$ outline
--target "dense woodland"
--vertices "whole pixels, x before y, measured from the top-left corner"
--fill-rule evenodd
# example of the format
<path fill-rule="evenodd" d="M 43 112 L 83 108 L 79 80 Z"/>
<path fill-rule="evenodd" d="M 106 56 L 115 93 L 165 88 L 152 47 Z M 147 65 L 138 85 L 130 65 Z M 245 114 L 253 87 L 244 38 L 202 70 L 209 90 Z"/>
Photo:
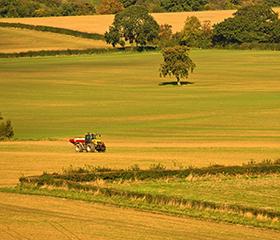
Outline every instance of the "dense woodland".
<path fill-rule="evenodd" d="M 142 5 L 146 7 L 149 12 L 169 12 L 192 11 L 223 9 L 236 9 L 248 5 L 256 3 L 265 3 L 271 6 L 280 6 L 280 0 L 0 0 L 0 17 L 32 17 L 55 16 L 87 15 L 96 14 L 114 14 L 132 5 Z"/>

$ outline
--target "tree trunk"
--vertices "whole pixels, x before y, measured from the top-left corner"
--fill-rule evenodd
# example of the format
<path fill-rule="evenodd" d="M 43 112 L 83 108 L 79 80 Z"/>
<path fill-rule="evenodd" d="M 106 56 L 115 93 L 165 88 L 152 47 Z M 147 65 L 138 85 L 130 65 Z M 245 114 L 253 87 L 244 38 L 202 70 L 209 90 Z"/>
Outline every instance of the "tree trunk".
<path fill-rule="evenodd" d="M 178 77 L 176 77 L 177 81 L 177 85 L 180 86 L 181 86 L 180 78 Z"/>

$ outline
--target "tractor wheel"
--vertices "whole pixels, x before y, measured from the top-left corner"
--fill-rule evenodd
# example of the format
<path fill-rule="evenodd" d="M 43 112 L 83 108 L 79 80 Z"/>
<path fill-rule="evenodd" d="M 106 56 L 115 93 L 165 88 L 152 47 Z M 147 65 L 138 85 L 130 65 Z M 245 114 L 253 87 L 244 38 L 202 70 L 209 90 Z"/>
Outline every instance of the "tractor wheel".
<path fill-rule="evenodd" d="M 88 144 L 86 147 L 86 151 L 89 152 L 95 152 L 95 148 L 94 144 Z"/>
<path fill-rule="evenodd" d="M 83 148 L 81 144 L 76 144 L 75 149 L 76 152 L 83 152 Z"/>
<path fill-rule="evenodd" d="M 105 152 L 106 151 L 106 147 L 104 143 L 103 142 L 99 144 L 98 147 L 98 152 Z"/>

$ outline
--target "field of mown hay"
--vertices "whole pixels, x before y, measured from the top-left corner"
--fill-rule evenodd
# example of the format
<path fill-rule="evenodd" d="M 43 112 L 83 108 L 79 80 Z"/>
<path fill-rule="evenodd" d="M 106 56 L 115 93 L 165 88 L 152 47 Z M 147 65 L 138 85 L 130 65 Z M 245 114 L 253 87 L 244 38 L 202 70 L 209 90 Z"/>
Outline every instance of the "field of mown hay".
<path fill-rule="evenodd" d="M 31 240 L 40 238 L 53 240 L 60 239 L 81 239 L 85 240 L 90 239 L 115 240 L 129 239 L 133 240 L 140 239 L 163 240 L 171 239 L 182 240 L 188 238 L 196 240 L 214 239 L 221 240 L 237 240 L 242 239 L 253 240 L 257 239 L 268 240 L 274 240 L 279 238 L 279 233 L 274 231 L 250 228 L 243 226 L 239 226 L 220 223 L 208 222 L 186 218 L 180 218 L 145 212 L 141 212 L 133 210 L 69 200 L 47 197 L 0 193 L 0 203 L 1 215 L 0 222 L 1 240 L 20 239 L 27 239 Z"/>
<path fill-rule="evenodd" d="M 28 24 L 39 25 L 43 25 L 57 27 L 66 28 L 81 31 L 95 33 L 104 34 L 108 29 L 114 19 L 114 15 L 96 15 L 92 16 L 86 16 L 54 17 L 32 18 L 4 18 L 0 19 L 0 21 L 11 22 L 18 22 Z M 215 11 L 188 12 L 172 13 L 156 13 L 152 14 L 156 20 L 160 24 L 169 24 L 173 26 L 173 32 L 181 31 L 183 27 L 185 19 L 189 16 L 196 16 L 202 21 L 210 20 L 212 24 L 214 24 L 222 21 L 226 18 L 231 17 L 234 11 L 230 10 L 219 10 Z M 280 8 L 275 8 L 275 12 L 280 12 Z"/>
<path fill-rule="evenodd" d="M 6 53 L 17 52 L 35 51 L 46 50 L 57 50 L 76 49 L 99 48 L 110 47 L 104 41 L 100 40 L 94 40 L 75 37 L 59 34 L 47 32 L 41 32 L 30 30 L 25 29 L 7 28 L 0 28 L 0 52 Z"/>

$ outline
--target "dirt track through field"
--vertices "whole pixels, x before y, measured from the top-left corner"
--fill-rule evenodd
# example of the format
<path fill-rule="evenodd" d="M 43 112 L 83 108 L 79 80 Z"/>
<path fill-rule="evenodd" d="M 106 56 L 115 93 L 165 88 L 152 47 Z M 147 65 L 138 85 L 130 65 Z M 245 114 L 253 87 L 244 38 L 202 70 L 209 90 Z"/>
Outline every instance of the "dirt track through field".
<path fill-rule="evenodd" d="M 180 218 L 138 211 L 76 201 L 46 197 L 12 194 L 0 193 L 0 222 L 1 240 L 20 239 L 28 240 L 39 239 L 46 239 L 50 240 L 55 239 L 76 239 L 80 240 L 93 239 L 101 240 L 114 239 L 152 239 L 179 239 L 183 240 L 188 239 L 197 240 L 202 239 L 231 240 L 244 239 L 249 240 L 253 239 L 272 240 L 279 239 L 280 233 L 272 231 L 233 225 L 209 222 L 185 218 Z"/>

